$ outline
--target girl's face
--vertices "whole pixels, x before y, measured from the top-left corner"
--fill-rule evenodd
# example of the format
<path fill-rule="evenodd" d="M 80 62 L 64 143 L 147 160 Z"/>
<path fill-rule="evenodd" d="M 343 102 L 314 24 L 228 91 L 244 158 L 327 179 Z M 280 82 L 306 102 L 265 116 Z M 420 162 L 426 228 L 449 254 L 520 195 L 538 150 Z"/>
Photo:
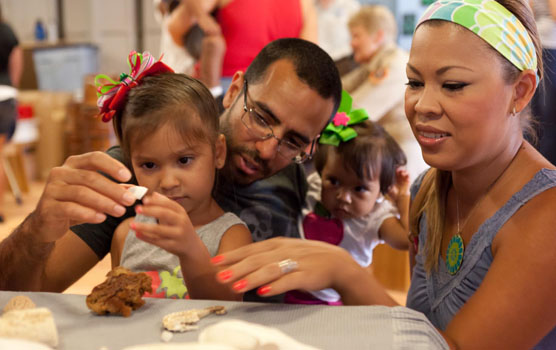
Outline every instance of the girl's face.
<path fill-rule="evenodd" d="M 188 213 L 192 220 L 195 212 L 204 210 L 212 200 L 211 194 L 215 177 L 215 169 L 220 168 L 224 165 L 225 157 L 225 141 L 223 135 L 218 138 L 214 150 L 206 140 L 197 140 L 193 138 L 184 142 L 183 136 L 174 129 L 172 123 L 166 123 L 141 141 L 135 140 L 130 149 L 132 166 L 139 185 L 149 188 L 149 192 L 158 192 L 178 202 Z"/>
<path fill-rule="evenodd" d="M 376 175 L 374 180 L 364 180 L 359 178 L 353 170 L 345 165 L 343 157 L 334 150 L 329 150 L 327 160 L 321 173 L 322 183 L 322 188 L 321 201 L 325 208 L 335 217 L 341 219 L 357 218 L 369 214 L 372 210 L 377 199 L 380 193 L 379 174 Z"/>
<path fill-rule="evenodd" d="M 351 42 L 350 42 L 353 52 L 354 56 L 354 60 L 359 63 L 365 63 L 369 61 L 372 57 L 378 50 L 382 43 L 380 36 L 377 32 L 373 33 L 369 33 L 366 28 L 361 25 L 354 25 L 349 28 L 351 36 Z"/>
<path fill-rule="evenodd" d="M 445 22 L 439 24 L 420 26 L 414 36 L 407 69 L 408 82 L 405 95 L 405 111 L 413 132 L 422 149 L 424 159 L 429 165 L 444 170 L 456 170 L 488 163 L 507 146 L 509 138 L 516 138 L 516 131 L 520 134 L 518 117 L 511 117 L 513 86 L 506 83 L 503 78 L 503 66 L 496 54 L 475 34 L 453 23 Z"/>

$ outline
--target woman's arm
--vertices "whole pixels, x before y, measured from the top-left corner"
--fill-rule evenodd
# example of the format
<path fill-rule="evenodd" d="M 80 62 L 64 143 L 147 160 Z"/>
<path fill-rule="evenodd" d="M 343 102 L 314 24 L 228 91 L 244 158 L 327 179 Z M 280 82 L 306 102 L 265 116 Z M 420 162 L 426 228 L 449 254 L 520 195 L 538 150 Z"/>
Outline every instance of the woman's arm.
<path fill-rule="evenodd" d="M 556 0 L 548 0 L 548 4 L 552 18 L 555 20 L 556 20 Z"/>
<path fill-rule="evenodd" d="M 184 2 L 180 2 L 180 3 L 169 16 L 166 23 L 168 31 L 172 39 L 176 45 L 181 46 L 185 46 L 183 40 L 184 36 L 194 23 L 194 17 Z"/>
<path fill-rule="evenodd" d="M 218 0 L 184 0 L 183 2 L 191 16 L 197 21 L 199 25 L 206 35 L 220 35 L 221 33 L 220 27 L 210 14 L 219 4 Z"/>
<path fill-rule="evenodd" d="M 318 241 L 280 237 L 251 244 L 215 257 L 212 260 L 215 265 L 222 269 L 218 276 L 221 283 L 235 283 L 242 286 L 237 292 L 242 292 L 259 287 L 258 292 L 261 296 L 271 296 L 283 293 L 290 290 L 299 290 L 314 291 L 331 287 L 339 292 L 344 303 L 348 305 L 371 305 L 376 304 L 393 306 L 397 304 L 386 292 L 376 279 L 356 262 L 347 251 L 339 247 Z M 294 271 L 285 274 L 280 270 L 279 262 L 290 259 L 296 262 L 298 266 Z"/>
<path fill-rule="evenodd" d="M 446 328 L 445 336 L 460 349 L 492 348 L 519 349 L 531 348 L 556 326 L 556 299 L 553 294 L 556 289 L 556 232 L 556 216 L 554 215 L 556 199 L 556 187 L 535 197 L 519 210 L 502 228 L 497 235 L 492 245 L 493 261 L 480 287 L 453 318 Z"/>
<path fill-rule="evenodd" d="M 23 52 L 21 46 L 15 46 L 12 50 L 9 56 L 8 66 L 8 70 L 11 82 L 13 87 L 18 88 L 20 83 L 23 67 Z"/>
<path fill-rule="evenodd" d="M 303 23 L 302 28 L 300 34 L 300 38 L 313 42 L 318 44 L 318 26 L 316 10 L 313 0 L 300 0 L 302 9 Z"/>

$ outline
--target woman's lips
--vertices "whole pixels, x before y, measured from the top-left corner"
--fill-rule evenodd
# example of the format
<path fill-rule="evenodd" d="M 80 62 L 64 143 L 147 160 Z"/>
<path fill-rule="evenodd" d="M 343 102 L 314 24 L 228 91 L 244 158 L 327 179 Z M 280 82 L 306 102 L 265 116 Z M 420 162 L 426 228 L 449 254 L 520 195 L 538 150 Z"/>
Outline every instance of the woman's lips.
<path fill-rule="evenodd" d="M 416 134 L 418 142 L 422 145 L 427 146 L 432 146 L 437 145 L 445 141 L 451 134 L 447 132 L 428 126 L 416 126 Z"/>

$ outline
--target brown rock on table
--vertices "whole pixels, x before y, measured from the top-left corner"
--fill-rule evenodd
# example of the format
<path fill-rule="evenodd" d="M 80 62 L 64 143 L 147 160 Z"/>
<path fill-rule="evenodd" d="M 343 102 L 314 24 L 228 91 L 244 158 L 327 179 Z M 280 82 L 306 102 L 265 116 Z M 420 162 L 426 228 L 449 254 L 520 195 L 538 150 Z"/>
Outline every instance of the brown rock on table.
<path fill-rule="evenodd" d="M 106 281 L 93 288 L 92 292 L 87 296 L 86 301 L 88 308 L 100 315 L 109 314 L 120 314 L 125 317 L 131 316 L 131 310 L 136 310 L 146 302 L 141 298 L 146 291 L 151 292 L 151 277 L 142 272 L 136 273 L 132 272 L 124 267 L 118 266 L 108 273 Z"/>

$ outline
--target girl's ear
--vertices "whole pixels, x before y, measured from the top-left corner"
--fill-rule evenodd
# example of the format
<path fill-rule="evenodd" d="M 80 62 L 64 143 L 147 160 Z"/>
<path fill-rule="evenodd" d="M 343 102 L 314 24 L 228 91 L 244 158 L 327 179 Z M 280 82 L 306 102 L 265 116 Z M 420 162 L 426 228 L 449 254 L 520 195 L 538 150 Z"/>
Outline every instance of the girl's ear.
<path fill-rule="evenodd" d="M 214 154 L 215 160 L 215 167 L 218 169 L 222 169 L 225 164 L 226 158 L 227 149 L 225 136 L 223 134 L 219 134 L 216 141 L 215 146 L 215 150 Z"/>
<path fill-rule="evenodd" d="M 536 73 L 532 70 L 525 70 L 521 72 L 517 80 L 514 85 L 514 94 L 513 103 L 510 107 L 510 114 L 514 108 L 517 113 L 521 112 L 529 103 L 535 93 L 537 86 L 536 81 L 537 77 Z"/>
<path fill-rule="evenodd" d="M 244 73 L 241 71 L 237 71 L 234 75 L 231 83 L 229 87 L 224 96 L 222 103 L 224 108 L 227 109 L 230 107 L 237 97 L 241 92 L 243 88 L 244 78 Z"/>

